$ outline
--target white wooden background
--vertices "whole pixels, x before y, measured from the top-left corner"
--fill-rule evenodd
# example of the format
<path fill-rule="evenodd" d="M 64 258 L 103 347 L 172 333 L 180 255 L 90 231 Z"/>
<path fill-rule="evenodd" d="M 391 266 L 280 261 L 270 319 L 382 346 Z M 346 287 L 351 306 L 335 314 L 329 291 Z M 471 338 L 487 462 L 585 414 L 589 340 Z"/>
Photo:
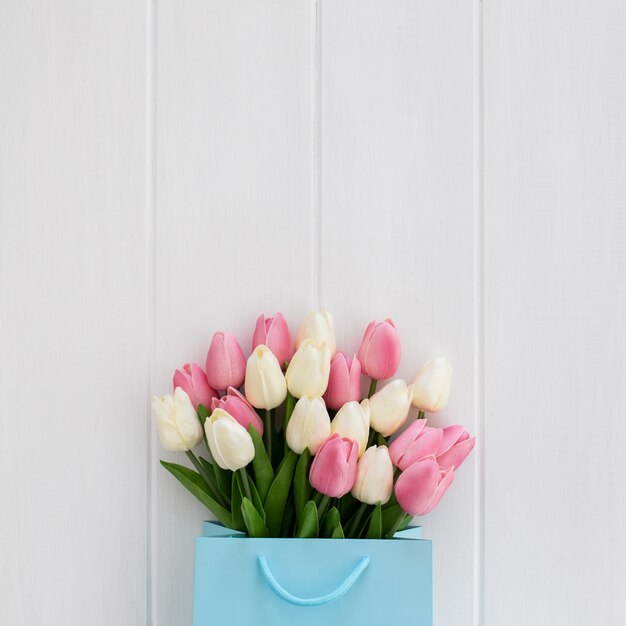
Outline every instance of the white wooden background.
<path fill-rule="evenodd" d="M 437 423 L 463 422 L 481 441 L 438 510 L 426 520 L 426 534 L 434 540 L 436 626 L 617 626 L 626 623 L 626 460 L 626 4 L 621 0 L 228 0 L 0 0 L 0 623 L 7 626 L 189 626 L 194 543 L 205 511 L 157 465 L 161 452 L 148 416 L 148 395 L 168 391 L 174 367 L 191 358 L 203 362 L 212 331 L 228 328 L 248 347 L 256 315 L 282 309 L 294 328 L 305 311 L 324 304 L 334 312 L 341 349 L 353 351 L 368 320 L 392 315 L 404 339 L 403 376 L 432 354 L 446 353 L 455 365 L 454 396 Z"/>

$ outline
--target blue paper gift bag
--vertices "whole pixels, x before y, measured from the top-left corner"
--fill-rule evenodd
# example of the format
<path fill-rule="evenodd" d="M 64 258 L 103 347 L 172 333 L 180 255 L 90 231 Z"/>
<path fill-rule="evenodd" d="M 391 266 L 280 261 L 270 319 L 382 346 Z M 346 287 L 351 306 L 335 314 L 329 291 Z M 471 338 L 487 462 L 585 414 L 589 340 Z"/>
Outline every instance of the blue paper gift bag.
<path fill-rule="evenodd" d="M 420 539 L 420 528 L 411 528 L 400 532 L 391 540 L 337 539 L 250 538 L 212 522 L 205 522 L 203 536 L 196 539 L 196 547 L 193 626 L 321 626 L 380 626 L 385 623 L 412 626 L 432 626 L 432 542 Z"/>

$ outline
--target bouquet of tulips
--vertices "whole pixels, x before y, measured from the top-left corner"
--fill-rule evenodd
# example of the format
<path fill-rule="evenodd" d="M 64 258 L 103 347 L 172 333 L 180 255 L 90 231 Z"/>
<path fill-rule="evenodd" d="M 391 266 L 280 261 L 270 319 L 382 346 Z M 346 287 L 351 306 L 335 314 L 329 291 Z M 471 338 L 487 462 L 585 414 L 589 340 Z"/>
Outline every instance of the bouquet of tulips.
<path fill-rule="evenodd" d="M 398 332 L 391 320 L 369 323 L 357 354 L 351 358 L 336 350 L 333 320 L 327 311 L 308 313 L 297 334 L 295 345 L 283 314 L 258 318 L 252 340 L 252 352 L 247 360 L 236 338 L 228 332 L 215 332 L 208 351 L 205 371 L 198 364 L 185 364 L 173 377 L 174 394 L 152 399 L 152 408 L 161 443 L 166 450 L 185 452 L 195 469 L 162 460 L 162 465 L 211 511 L 223 525 L 257 537 L 391 538 L 414 517 L 427 514 L 437 505 L 452 482 L 456 471 L 476 443 L 462 426 L 430 427 L 424 415 L 443 409 L 450 394 L 451 366 L 445 357 L 431 359 L 418 372 L 412 384 L 395 378 L 377 390 L 378 383 L 394 377 L 402 354 Z M 418 409 L 417 419 L 398 435 L 407 420 L 411 405 Z M 362 393 L 362 374 L 371 380 L 366 398 Z M 205 457 L 192 451 L 203 442 L 207 445 Z"/>

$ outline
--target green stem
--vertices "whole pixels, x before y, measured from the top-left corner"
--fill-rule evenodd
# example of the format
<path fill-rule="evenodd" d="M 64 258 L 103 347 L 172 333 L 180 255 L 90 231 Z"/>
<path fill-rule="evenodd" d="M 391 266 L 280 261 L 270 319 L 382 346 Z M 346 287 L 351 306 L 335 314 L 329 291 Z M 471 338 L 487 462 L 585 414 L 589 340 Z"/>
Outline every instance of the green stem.
<path fill-rule="evenodd" d="M 243 487 L 244 489 L 245 495 L 252 503 L 252 497 L 249 483 L 248 479 L 248 475 L 245 467 L 239 469 L 242 480 Z"/>
<path fill-rule="evenodd" d="M 273 426 L 272 421 L 272 414 L 270 409 L 265 409 L 264 428 L 264 435 L 266 450 L 268 454 L 270 461 L 272 460 L 272 430 Z"/>
<path fill-rule="evenodd" d="M 424 411 L 420 410 L 419 410 L 418 414 L 417 419 L 425 419 L 425 415 Z"/>
<path fill-rule="evenodd" d="M 227 507 L 227 503 L 212 478 L 207 472 L 193 452 L 189 449 L 186 454 L 198 472 L 200 474 L 211 490 L 215 498 L 222 506 Z"/>
<path fill-rule="evenodd" d="M 371 381 L 368 393 L 368 398 L 369 398 L 375 393 L 378 381 L 374 379 L 371 379 Z"/>
<path fill-rule="evenodd" d="M 286 400 L 285 411 L 283 422 L 283 430 L 285 455 L 287 455 L 289 449 L 286 436 L 287 428 L 290 419 L 294 409 L 296 403 L 296 399 L 292 394 L 288 392 Z"/>
<path fill-rule="evenodd" d="M 351 537 L 359 526 L 362 518 L 368 506 L 366 503 L 361 503 L 356 513 L 355 513 L 346 530 L 346 536 Z"/>
<path fill-rule="evenodd" d="M 400 514 L 387 534 L 386 538 L 390 539 L 393 538 L 396 533 L 406 517 L 406 513 L 402 510 Z"/>
<path fill-rule="evenodd" d="M 330 496 L 324 495 L 318 507 L 318 522 L 321 528 L 323 518 L 325 516 L 330 500 Z"/>

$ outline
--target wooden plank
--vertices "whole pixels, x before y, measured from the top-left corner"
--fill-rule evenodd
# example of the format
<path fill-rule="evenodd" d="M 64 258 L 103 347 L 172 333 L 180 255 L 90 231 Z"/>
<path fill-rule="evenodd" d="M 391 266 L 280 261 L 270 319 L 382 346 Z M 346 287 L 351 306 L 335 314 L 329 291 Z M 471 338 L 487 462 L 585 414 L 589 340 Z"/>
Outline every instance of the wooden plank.
<path fill-rule="evenodd" d="M 623 349 L 626 338 L 626 46 L 626 5 L 618 0 L 566 2 L 486 2 L 485 6 L 485 102 L 486 426 L 486 625 L 617 624 L 626 623 L 626 601 L 622 589 L 626 574 L 626 541 L 622 525 L 626 512 L 624 440 L 626 436 L 626 363 Z"/>
<path fill-rule="evenodd" d="M 157 141 L 158 145 L 156 343 L 153 388 L 155 392 L 169 391 L 174 368 L 191 359 L 203 364 L 212 333 L 221 329 L 235 332 L 248 354 L 257 314 L 282 310 L 294 328 L 311 303 L 310 179 L 311 129 L 311 25 L 309 4 L 278 0 L 262 3 L 247 1 L 225 2 L 196 0 L 184 3 L 168 1 L 159 2 L 158 43 Z M 208 515 L 162 468 L 154 467 L 155 502 L 153 524 L 155 538 L 154 625 L 170 626 L 191 624 L 194 539 Z M 164 453 L 155 442 L 153 458 L 181 458 Z"/>
<path fill-rule="evenodd" d="M 2 295 L 0 334 L 1 373 L 0 500 L 3 506 L 0 539 L 0 616 L 6 625 L 73 624 L 136 626 L 146 622 L 146 529 L 147 423 L 145 245 L 145 3 L 133 1 L 40 3 L 26 0 L 0 3 L 0 288 Z"/>
<path fill-rule="evenodd" d="M 474 426 L 474 289 L 473 140 L 473 23 L 471 2 L 417 3 L 406 0 L 387 2 L 351 1 L 321 3 L 321 103 L 321 303 L 334 311 L 340 349 L 356 352 L 367 321 L 392 316 L 403 339 L 403 357 L 399 375 L 411 380 L 420 364 L 433 355 L 446 354 L 455 365 L 454 391 L 448 408 L 432 420 L 432 424 L 464 423 L 471 432 Z M 436 512 L 423 520 L 426 536 L 434 539 L 436 624 L 460 626 L 473 623 L 474 464 L 470 458 L 456 476 L 454 485 Z"/>

